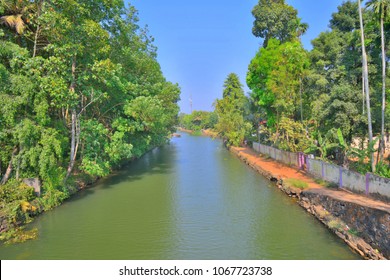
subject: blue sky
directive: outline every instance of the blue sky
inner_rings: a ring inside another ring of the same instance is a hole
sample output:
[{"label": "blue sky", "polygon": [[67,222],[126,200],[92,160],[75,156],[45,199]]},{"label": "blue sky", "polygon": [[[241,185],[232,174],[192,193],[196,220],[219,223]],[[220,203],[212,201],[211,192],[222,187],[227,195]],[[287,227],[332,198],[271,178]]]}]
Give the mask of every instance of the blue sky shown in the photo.
[{"label": "blue sky", "polygon": [[[223,83],[229,73],[233,72],[238,74],[246,92],[250,91],[246,86],[245,79],[248,65],[261,45],[261,39],[253,36],[251,32],[253,21],[251,10],[259,2],[255,0],[166,0],[162,1],[152,0],[133,0],[129,2],[139,11],[140,26],[148,25],[151,34],[155,39],[155,44],[158,48],[158,61],[167,80],[179,84],[182,91],[179,104],[182,112],[190,113],[189,98],[192,96],[194,110],[213,110],[212,103],[222,96]],[[306,49],[311,49],[311,40],[317,37],[320,32],[326,31],[331,15],[343,1],[339,0],[287,0],[286,2],[298,10],[298,15],[310,26],[307,34],[303,36],[302,41]]]}]

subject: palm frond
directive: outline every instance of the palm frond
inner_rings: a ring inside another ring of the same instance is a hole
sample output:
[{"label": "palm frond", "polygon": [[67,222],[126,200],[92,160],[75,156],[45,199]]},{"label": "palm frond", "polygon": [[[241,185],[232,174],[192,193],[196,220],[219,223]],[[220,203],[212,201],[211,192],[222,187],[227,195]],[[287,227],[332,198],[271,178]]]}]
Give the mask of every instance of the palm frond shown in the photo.
[{"label": "palm frond", "polygon": [[16,14],[18,15],[13,15],[3,16],[0,18],[0,22],[7,25],[11,28],[15,29],[18,34],[22,34],[23,33],[25,28],[25,24],[22,18],[22,15],[20,14]]}]

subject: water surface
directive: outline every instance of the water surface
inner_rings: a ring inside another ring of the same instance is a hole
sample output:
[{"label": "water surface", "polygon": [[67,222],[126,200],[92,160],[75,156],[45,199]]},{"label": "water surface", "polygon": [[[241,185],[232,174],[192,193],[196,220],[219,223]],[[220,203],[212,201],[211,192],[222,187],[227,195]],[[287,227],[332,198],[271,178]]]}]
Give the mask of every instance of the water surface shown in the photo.
[{"label": "water surface", "polygon": [[173,138],[170,145],[153,150],[140,159],[131,163],[115,174],[101,181],[92,188],[81,192],[61,206],[40,216],[29,226],[39,228],[39,238],[25,243],[0,247],[0,259],[355,259],[359,258],[341,241],[337,238],[315,219],[263,177],[251,169],[224,148],[219,140],[213,140],[207,137],[196,137],[182,133],[182,138]]}]

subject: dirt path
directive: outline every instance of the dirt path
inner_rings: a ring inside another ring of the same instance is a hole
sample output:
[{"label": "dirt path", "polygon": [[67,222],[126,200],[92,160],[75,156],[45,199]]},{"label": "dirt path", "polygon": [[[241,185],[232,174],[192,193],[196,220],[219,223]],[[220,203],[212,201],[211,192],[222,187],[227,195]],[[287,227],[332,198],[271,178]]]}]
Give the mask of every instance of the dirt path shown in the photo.
[{"label": "dirt path", "polygon": [[244,159],[252,166],[260,169],[278,179],[294,178],[307,182],[309,187],[304,191],[309,192],[322,194],[338,200],[345,201],[372,208],[381,210],[390,213],[390,204],[367,197],[368,196],[351,193],[342,189],[333,189],[327,188],[315,182],[313,178],[312,178],[303,171],[286,165],[269,158],[263,157],[250,148],[232,147],[231,150],[240,157]]}]

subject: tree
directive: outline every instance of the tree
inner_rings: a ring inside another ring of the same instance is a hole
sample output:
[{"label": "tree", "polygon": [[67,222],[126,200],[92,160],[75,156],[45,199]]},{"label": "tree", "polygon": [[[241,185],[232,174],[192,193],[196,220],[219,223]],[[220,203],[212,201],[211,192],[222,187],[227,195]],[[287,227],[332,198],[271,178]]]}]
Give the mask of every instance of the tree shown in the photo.
[{"label": "tree", "polygon": [[[316,124],[322,135],[326,135],[331,128],[340,128],[346,141],[350,145],[353,139],[358,137],[366,140],[367,130],[367,119],[362,111],[363,102],[359,96],[363,85],[362,74],[362,59],[359,20],[358,3],[348,1],[338,7],[338,12],[333,14],[330,23],[331,30],[322,33],[312,41],[313,48],[309,55],[311,63],[310,71],[304,80],[305,84],[307,103],[305,110]],[[368,47],[370,66],[371,80],[375,80],[376,64],[374,60],[378,49],[374,44],[376,36],[371,27],[365,35],[369,42]],[[367,20],[372,16],[367,10],[363,17]],[[375,91],[377,84],[371,83]]]},{"label": "tree", "polygon": [[338,8],[337,12],[332,14],[332,17],[330,21],[329,27],[332,29],[336,29],[344,33],[351,32],[351,31],[359,29],[359,17],[357,8],[358,6],[356,2],[354,1],[348,1],[350,0],[343,2]]},{"label": "tree", "polygon": [[271,39],[266,48],[261,48],[251,62],[249,66],[247,77],[247,83],[250,89],[253,91],[257,98],[259,106],[264,108],[266,112],[268,124],[273,128],[283,116],[295,119],[300,109],[297,105],[300,91],[300,83],[305,71],[309,66],[309,60],[306,52],[302,47],[301,43],[297,41],[282,43],[275,39]]},{"label": "tree", "polygon": [[306,23],[302,22],[302,19],[300,18],[296,18],[296,20],[291,23],[295,28],[296,30],[296,37],[300,40],[302,35],[304,35],[307,31],[309,27],[310,26]]},{"label": "tree", "polygon": [[385,115],[386,93],[386,47],[385,40],[384,23],[385,19],[389,17],[390,1],[388,0],[372,0],[366,3],[367,7],[372,7],[375,13],[379,18],[380,22],[381,38],[381,46],[382,68],[382,99],[381,122],[381,133],[379,149],[379,160],[382,162],[385,148],[385,140],[384,136],[385,132],[384,133],[385,127]]},{"label": "tree", "polygon": [[242,98],[243,92],[242,88],[242,84],[240,83],[239,78],[235,73],[230,73],[224,83],[223,98],[227,98],[238,99]]},{"label": "tree", "polygon": [[217,99],[214,105],[215,107],[215,111],[218,116],[218,121],[215,127],[218,133],[226,142],[229,147],[231,145],[238,146],[242,144],[246,136],[251,129],[251,124],[245,118],[247,113],[245,109],[247,100],[238,77],[235,73],[229,74],[224,83],[223,98],[221,99]]},{"label": "tree", "polygon": [[282,43],[289,41],[297,36],[299,37],[307,26],[307,25],[300,22],[297,17],[297,11],[290,5],[286,4],[284,0],[259,0],[258,4],[253,8],[252,13],[255,19],[252,30],[253,35],[264,39],[263,43],[263,47],[267,46],[270,39],[273,38],[277,39]]}]

